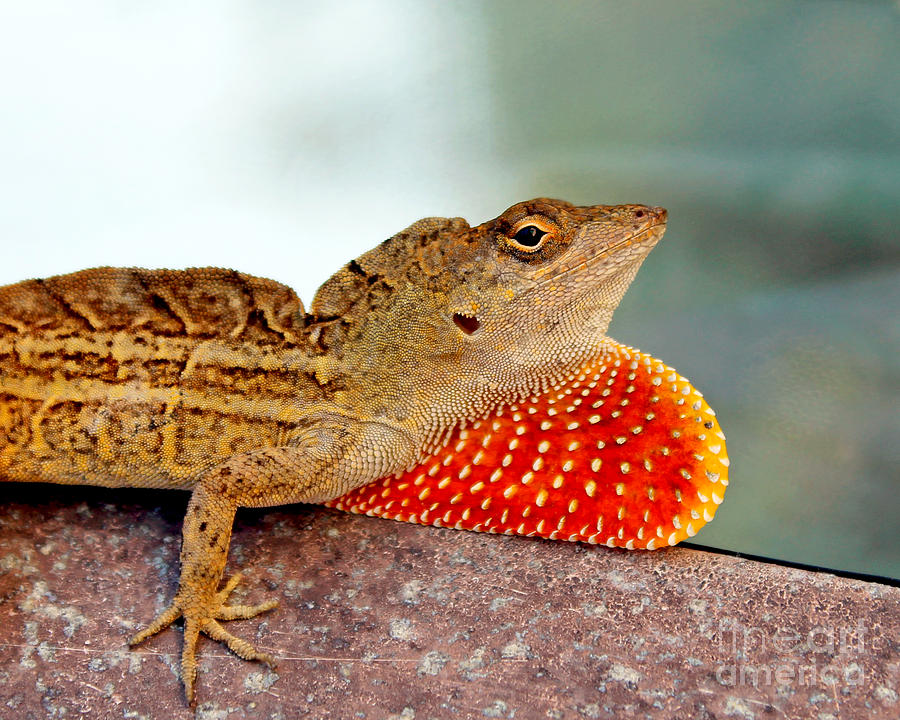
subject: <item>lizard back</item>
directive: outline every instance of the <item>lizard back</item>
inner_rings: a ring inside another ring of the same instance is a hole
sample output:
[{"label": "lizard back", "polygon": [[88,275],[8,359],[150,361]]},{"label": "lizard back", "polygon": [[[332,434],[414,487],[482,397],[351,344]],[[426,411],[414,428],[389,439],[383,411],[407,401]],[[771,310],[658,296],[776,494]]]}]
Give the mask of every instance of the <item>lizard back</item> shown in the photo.
[{"label": "lizard back", "polygon": [[302,418],[304,407],[326,398],[337,389],[318,382],[310,369],[310,355],[303,340],[304,308],[293,290],[277,282],[217,268],[201,268],[182,271],[117,268],[98,268],[41,280],[31,280],[0,288],[0,479],[118,486],[190,488],[204,470],[236,452],[283,443]]}]

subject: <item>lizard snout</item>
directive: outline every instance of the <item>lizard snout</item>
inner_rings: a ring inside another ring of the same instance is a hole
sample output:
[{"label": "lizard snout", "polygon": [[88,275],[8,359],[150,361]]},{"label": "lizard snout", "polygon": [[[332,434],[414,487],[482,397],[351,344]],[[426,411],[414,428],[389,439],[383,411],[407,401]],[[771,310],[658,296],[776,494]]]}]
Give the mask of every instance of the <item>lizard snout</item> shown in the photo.
[{"label": "lizard snout", "polygon": [[664,207],[648,206],[634,206],[633,215],[636,220],[644,223],[649,226],[660,224],[664,224],[667,220],[667,211]]}]

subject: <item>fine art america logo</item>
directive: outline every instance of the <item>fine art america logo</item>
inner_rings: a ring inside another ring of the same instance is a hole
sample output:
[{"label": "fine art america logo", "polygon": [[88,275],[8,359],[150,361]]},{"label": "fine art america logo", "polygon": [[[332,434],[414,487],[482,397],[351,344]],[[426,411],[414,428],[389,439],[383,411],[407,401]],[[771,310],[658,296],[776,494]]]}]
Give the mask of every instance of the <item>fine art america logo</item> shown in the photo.
[{"label": "fine art america logo", "polygon": [[867,638],[867,629],[862,625],[839,627],[818,626],[805,630],[789,627],[767,628],[741,625],[735,618],[724,618],[720,621],[717,633],[717,646],[723,657],[729,658],[717,666],[715,676],[720,684],[731,687],[751,685],[757,687],[776,685],[823,686],[859,686],[865,681],[862,659],[868,650],[872,651],[875,638]]}]

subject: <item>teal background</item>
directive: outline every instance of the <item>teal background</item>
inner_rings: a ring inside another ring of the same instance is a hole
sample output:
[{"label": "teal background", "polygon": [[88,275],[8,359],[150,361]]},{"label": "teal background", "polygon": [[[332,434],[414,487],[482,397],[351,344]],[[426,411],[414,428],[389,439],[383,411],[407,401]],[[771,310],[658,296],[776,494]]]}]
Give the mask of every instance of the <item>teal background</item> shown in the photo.
[{"label": "teal background", "polygon": [[900,319],[900,6],[895,2],[484,2],[425,3],[388,1],[329,4],[263,1],[131,4],[114,2],[7,4],[0,11],[0,158],[0,283],[103,264],[159,266],[223,265],[277,278],[298,288],[308,303],[316,286],[341,264],[423,215],[460,215],[479,223],[518,200],[545,194],[581,203],[638,202],[665,205],[670,211],[669,233],[645,264],[612,324],[612,336],[663,358],[693,380],[719,412],[732,458],[732,484],[716,520],[696,537],[698,543],[825,566],[900,577]]}]

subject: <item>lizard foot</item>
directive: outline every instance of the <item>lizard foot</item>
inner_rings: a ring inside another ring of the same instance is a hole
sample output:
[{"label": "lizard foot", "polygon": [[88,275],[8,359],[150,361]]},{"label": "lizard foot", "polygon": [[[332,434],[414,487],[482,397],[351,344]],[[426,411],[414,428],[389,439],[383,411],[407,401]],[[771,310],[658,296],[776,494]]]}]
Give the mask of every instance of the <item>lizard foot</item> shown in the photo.
[{"label": "lizard foot", "polygon": [[180,617],[184,617],[184,641],[181,660],[182,677],[188,702],[193,704],[197,670],[196,657],[196,646],[200,633],[204,633],[212,639],[225,644],[230,650],[243,659],[263,662],[271,667],[275,667],[274,656],[258,651],[248,642],[229,633],[218,621],[251,618],[261,613],[277,607],[279,601],[271,600],[255,605],[226,605],[227,598],[242,578],[238,572],[212,598],[208,604],[200,604],[186,593],[179,592],[169,607],[161,613],[143,630],[132,637],[127,644],[135,646],[170,625]]}]

